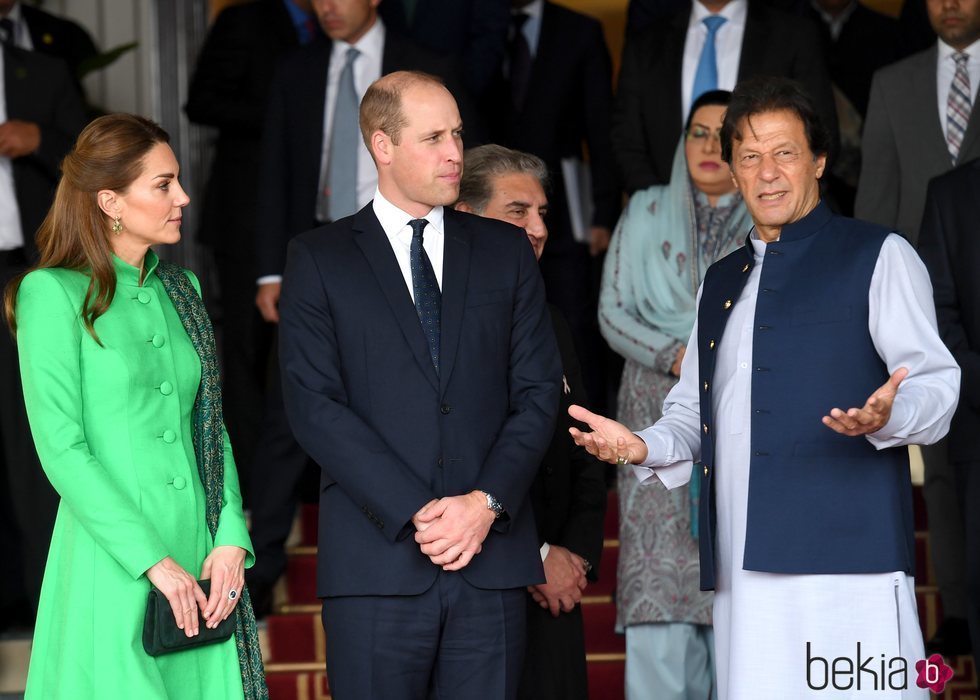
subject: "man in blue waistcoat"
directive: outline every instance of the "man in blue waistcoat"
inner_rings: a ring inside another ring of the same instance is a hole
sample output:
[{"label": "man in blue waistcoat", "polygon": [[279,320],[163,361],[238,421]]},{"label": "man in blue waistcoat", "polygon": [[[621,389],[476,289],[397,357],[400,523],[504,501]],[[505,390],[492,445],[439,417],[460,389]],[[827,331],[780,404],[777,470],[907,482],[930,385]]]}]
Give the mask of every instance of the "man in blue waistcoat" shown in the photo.
[{"label": "man in blue waistcoat", "polygon": [[820,690],[889,691],[873,697],[925,698],[928,692],[915,684],[922,672],[929,679],[943,670],[915,664],[924,655],[915,602],[912,497],[906,445],[934,443],[946,433],[958,398],[960,370],[938,336],[929,276],[912,247],[901,237],[878,226],[834,215],[820,200],[819,180],[824,172],[829,139],[808,96],[791,80],[767,77],[737,85],[721,130],[722,152],[754,221],[745,246],[710,267],[699,295],[698,317],[682,366],[681,380],[665,401],[663,419],[640,433],[576,406],[568,411],[594,432],[570,431],[577,442],[605,461],[634,464],[640,480],[659,479],[669,488],[688,482],[694,461],[700,485],[699,523],[702,588],[716,590],[714,616],[718,694],[721,699],[820,697]]}]

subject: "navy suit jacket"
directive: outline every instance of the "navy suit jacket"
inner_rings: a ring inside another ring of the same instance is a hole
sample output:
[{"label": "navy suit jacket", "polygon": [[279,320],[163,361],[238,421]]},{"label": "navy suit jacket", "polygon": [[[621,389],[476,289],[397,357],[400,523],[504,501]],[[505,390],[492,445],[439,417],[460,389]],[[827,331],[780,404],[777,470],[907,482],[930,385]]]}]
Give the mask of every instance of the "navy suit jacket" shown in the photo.
[{"label": "navy suit jacket", "polygon": [[461,574],[476,587],[495,589],[520,587],[544,581],[528,491],[553,433],[561,383],[560,361],[537,265],[524,232],[508,224],[446,209],[442,294],[440,374],[436,374],[412,299],[385,233],[370,204],[354,215],[298,236],[290,243],[280,307],[280,359],[286,410],[297,441],[322,468],[319,535],[318,590],[319,596],[419,594],[432,585],[439,570],[420,550],[413,538],[412,516],[431,499],[480,489],[498,497],[508,514],[494,523],[481,551]]}]

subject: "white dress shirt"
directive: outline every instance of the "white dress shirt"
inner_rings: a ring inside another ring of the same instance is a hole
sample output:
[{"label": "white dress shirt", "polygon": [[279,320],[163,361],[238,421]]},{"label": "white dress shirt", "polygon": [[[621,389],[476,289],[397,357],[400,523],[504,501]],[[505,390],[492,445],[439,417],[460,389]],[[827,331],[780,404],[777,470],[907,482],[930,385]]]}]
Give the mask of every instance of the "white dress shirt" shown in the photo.
[{"label": "white dress shirt", "polygon": [[[11,158],[6,157],[0,157],[0,250],[9,250],[22,247],[24,242],[19,210],[16,195]],[[5,86],[5,69],[3,52],[0,50],[0,124],[7,122]]]},{"label": "white dress shirt", "polygon": [[725,17],[727,21],[719,28],[715,36],[716,57],[718,77],[717,89],[732,90],[736,84],[747,13],[747,0],[731,0],[719,13],[712,13],[699,2],[693,2],[685,43],[682,68],[682,120],[686,121],[691,106],[694,80],[701,54],[708,32],[702,20],[713,14]]},{"label": "white dress shirt", "polygon": [[438,285],[442,288],[444,250],[444,213],[442,205],[433,208],[423,217],[414,217],[395,206],[381,194],[380,190],[376,190],[373,201],[373,209],[391,246],[414,304],[414,290],[411,272],[410,250],[413,232],[408,222],[416,218],[426,219],[428,223],[423,232],[423,247],[432,266]]},{"label": "white dress shirt", "polygon": [[[955,74],[956,64],[953,56],[958,51],[939,39],[937,43],[938,52],[937,69],[937,102],[941,127],[945,138],[947,131],[947,103],[951,85]],[[980,84],[980,39],[962,50],[969,56],[967,63],[974,108],[976,106],[976,98]]]}]

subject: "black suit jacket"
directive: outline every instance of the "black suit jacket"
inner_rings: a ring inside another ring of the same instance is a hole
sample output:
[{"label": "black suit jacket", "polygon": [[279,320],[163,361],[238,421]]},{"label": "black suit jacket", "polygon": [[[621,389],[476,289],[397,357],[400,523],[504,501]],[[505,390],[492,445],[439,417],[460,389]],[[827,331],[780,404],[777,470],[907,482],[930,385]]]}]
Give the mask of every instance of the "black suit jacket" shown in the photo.
[{"label": "black suit jacket", "polygon": [[78,134],[86,123],[84,105],[66,65],[62,60],[15,48],[3,47],[4,67],[4,94],[8,119],[32,122],[40,126],[41,142],[37,152],[12,160],[15,193],[19,208],[26,253],[32,259],[36,254],[35,234],[49,208],[60,174],[61,161],[71,148]]},{"label": "black suit jacket", "polygon": [[[639,36],[626,40],[613,117],[612,143],[625,188],[631,192],[657,184],[668,184],[675,151],[683,130],[682,109],[682,63],[691,7],[689,2],[672,20],[656,24]],[[838,131],[833,94],[817,28],[809,21],[769,7],[759,0],[748,0],[748,9],[738,72],[738,81],[755,76],[782,76],[792,78],[802,83],[813,99],[824,123],[831,131],[836,145]]]},{"label": "black suit jacket", "polygon": [[269,92],[279,57],[299,45],[296,29],[282,0],[259,0],[248,4],[230,6],[221,12],[209,32],[198,59],[190,85],[185,111],[192,122],[218,128],[215,156],[203,199],[199,240],[216,247],[232,246],[254,252],[254,236],[259,174],[261,167],[261,142]]},{"label": "black suit jacket", "polygon": [[354,215],[298,236],[290,243],[280,307],[280,360],[286,409],[297,441],[322,468],[318,562],[318,595],[415,595],[428,589],[439,571],[414,543],[411,517],[431,499],[481,489],[498,497],[509,515],[495,522],[480,552],[462,572],[463,578],[479,588],[514,588],[544,581],[533,520],[526,496],[553,431],[562,373],[537,265],[523,231],[501,222],[446,209],[442,293],[440,374],[434,370],[421,323],[388,240],[370,204]]},{"label": "black suit jacket", "polygon": [[499,72],[482,111],[487,115],[492,141],[540,156],[547,165],[553,181],[549,197],[549,229],[552,234],[548,249],[553,252],[572,243],[567,203],[560,162],[567,157],[589,158],[593,189],[594,217],[589,223],[613,228],[619,213],[621,196],[612,155],[612,146],[609,135],[612,97],[611,64],[600,23],[595,19],[546,1],[543,11],[539,41],[532,65],[525,101],[519,110],[513,107],[509,80]]},{"label": "black suit jacket", "polygon": [[[259,276],[282,274],[288,242],[294,236],[313,227],[317,192],[319,184],[327,78],[332,47],[331,40],[323,39],[290,53],[281,61],[271,86],[266,115],[260,190],[258,199],[256,249]],[[446,60],[423,49],[388,31],[386,35],[382,61],[382,74],[403,70],[419,70],[443,77],[452,91],[454,86],[450,65]],[[465,112],[465,101],[461,101],[460,112]]]},{"label": "black suit jacket", "polygon": [[21,11],[28,28],[32,43],[35,51],[59,58],[67,62],[77,80],[79,69],[85,61],[98,55],[98,50],[87,31],[73,21],[53,15],[29,4],[21,2]]},{"label": "black suit jacket", "polygon": [[980,238],[977,234],[977,222],[980,218],[980,158],[934,178],[928,185],[925,208],[918,243],[918,250],[929,271],[933,286],[940,335],[962,370],[960,400],[949,431],[949,454],[952,462],[976,462],[980,437],[977,427],[980,423],[980,276],[976,273],[980,265]]},{"label": "black suit jacket", "polygon": [[545,542],[563,546],[593,564],[588,578],[596,580],[603,546],[603,522],[607,503],[604,465],[572,441],[567,430],[573,425],[585,431],[587,427],[573,421],[567,411],[571,404],[586,405],[587,399],[578,358],[568,325],[554,304],[548,306],[561,358],[563,374],[563,385],[558,408],[556,429],[531,488],[530,495],[537,528],[539,546]]},{"label": "black suit jacket", "polygon": [[867,110],[872,78],[874,71],[902,58],[898,21],[892,18],[869,9],[859,2],[845,22],[837,39],[833,39],[828,26],[811,4],[806,7],[806,15],[819,27],[832,82],[838,87],[863,117]]}]

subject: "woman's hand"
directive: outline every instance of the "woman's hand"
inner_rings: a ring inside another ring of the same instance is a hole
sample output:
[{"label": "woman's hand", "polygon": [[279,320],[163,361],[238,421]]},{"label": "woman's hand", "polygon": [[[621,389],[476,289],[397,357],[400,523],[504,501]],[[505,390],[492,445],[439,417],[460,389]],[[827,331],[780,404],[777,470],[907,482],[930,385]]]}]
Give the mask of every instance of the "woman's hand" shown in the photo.
[{"label": "woman's hand", "polygon": [[202,565],[201,579],[210,579],[210,594],[203,614],[209,628],[215,628],[232,613],[241,595],[244,583],[244,565],[246,550],[236,546],[218,546],[213,549]]},{"label": "woman's hand", "polygon": [[146,576],[150,581],[167,599],[171,605],[178,628],[184,630],[186,637],[196,636],[199,632],[199,623],[198,608],[205,608],[208,601],[194,577],[169,556],[146,570]]}]

